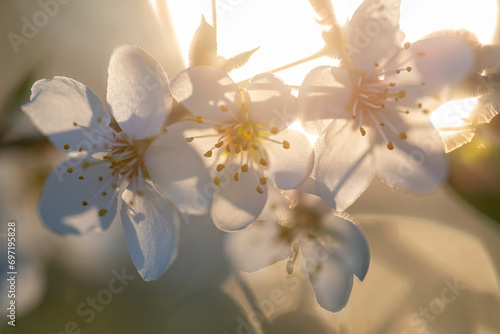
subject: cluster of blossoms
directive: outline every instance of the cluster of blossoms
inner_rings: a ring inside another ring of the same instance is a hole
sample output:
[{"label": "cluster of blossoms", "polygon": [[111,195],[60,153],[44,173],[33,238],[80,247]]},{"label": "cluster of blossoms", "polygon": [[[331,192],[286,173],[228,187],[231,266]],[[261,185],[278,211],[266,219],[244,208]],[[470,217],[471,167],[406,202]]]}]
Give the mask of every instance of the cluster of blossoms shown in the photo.
[{"label": "cluster of blossoms", "polygon": [[[477,67],[473,42],[452,34],[437,35],[412,43],[404,43],[404,35],[399,29],[399,1],[366,0],[356,11],[351,21],[335,34],[341,61],[338,67],[323,66],[313,69],[305,78],[296,97],[285,83],[271,73],[255,75],[244,91],[221,69],[209,66],[192,66],[168,80],[160,64],[139,47],[129,44],[118,46],[111,56],[108,72],[107,110],[89,89],[77,81],[62,77],[38,81],[33,85],[31,101],[22,107],[33,123],[68,157],[52,173],[46,182],[40,204],[40,217],[47,227],[60,234],[80,234],[95,230],[106,230],[114,220],[121,220],[132,261],[145,281],[161,277],[176,257],[181,215],[201,215],[209,213],[216,226],[223,231],[245,230],[230,237],[228,246],[239,268],[252,271],[288,256],[287,271],[292,273],[300,256],[305,259],[320,305],[333,312],[344,307],[350,294],[353,274],[363,280],[369,267],[369,248],[354,219],[343,212],[365,191],[374,176],[396,189],[419,194],[432,192],[447,178],[448,169],[443,140],[428,116],[442,101],[436,97],[463,82]],[[171,109],[180,104],[189,112],[180,122],[169,122]],[[304,133],[288,127],[299,119],[305,130],[319,136],[313,145]],[[370,22],[379,22],[377,31],[363,39],[358,33],[366,30]],[[244,240],[260,240],[257,246]],[[328,203],[328,209],[316,207]]]}]

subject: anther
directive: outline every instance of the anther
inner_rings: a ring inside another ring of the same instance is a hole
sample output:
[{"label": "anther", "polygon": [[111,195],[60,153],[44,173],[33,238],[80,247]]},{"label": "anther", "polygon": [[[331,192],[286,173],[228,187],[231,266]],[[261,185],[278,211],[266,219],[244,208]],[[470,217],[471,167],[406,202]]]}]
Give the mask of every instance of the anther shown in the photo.
[{"label": "anther", "polygon": [[218,177],[214,177],[213,182],[215,183],[213,184],[220,185],[221,181],[222,180]]},{"label": "anther", "polygon": [[253,143],[252,142],[252,146],[254,150],[259,150],[259,146],[257,144]]},{"label": "anther", "polygon": [[259,180],[261,185],[266,185],[267,182],[267,178],[265,177],[261,177]]},{"label": "anther", "polygon": [[289,149],[290,147],[290,143],[288,141],[284,140],[283,143],[283,148],[285,149]]},{"label": "anther", "polygon": [[220,109],[222,112],[228,112],[229,110],[226,106],[222,105],[221,104]]},{"label": "anther", "polygon": [[244,139],[241,135],[237,135],[234,139],[233,142],[236,144],[241,144],[244,140]]},{"label": "anther", "polygon": [[391,87],[395,87],[396,85],[396,83],[390,83],[389,86]]},{"label": "anther", "polygon": [[229,144],[228,146],[227,144],[225,148],[228,153],[232,152],[231,151]]},{"label": "anther", "polygon": [[216,168],[216,169],[218,172],[222,171],[225,167],[225,165],[223,164],[219,164]]},{"label": "anther", "polygon": [[256,190],[259,194],[263,194],[264,193],[263,189],[259,186],[257,186]]},{"label": "anther", "polygon": [[392,142],[390,140],[387,144],[387,148],[390,150],[393,150],[394,148],[394,146]]},{"label": "anther", "polygon": [[418,105],[418,108],[422,108],[422,103],[418,103],[417,107]]},{"label": "anther", "polygon": [[75,122],[73,122],[73,124],[75,127],[79,125]]},{"label": "anther", "polygon": [[102,196],[106,196],[107,194],[108,193],[104,191],[103,193],[102,191]]},{"label": "anther", "polygon": [[64,149],[68,150],[70,147],[70,145],[69,144],[65,144],[64,147]]},{"label": "anther", "polygon": [[83,201],[82,204],[82,206],[87,206],[88,204],[88,202],[87,201]]},{"label": "anther", "polygon": [[409,72],[411,72],[412,71],[412,67],[410,66],[409,66],[405,69]]},{"label": "anther", "polygon": [[399,133],[398,137],[403,140],[406,140],[407,138],[407,134],[404,132],[400,132],[402,133]]},{"label": "anther", "polygon": [[275,127],[272,127],[270,132],[273,134],[275,134],[279,133],[279,128]]},{"label": "anther", "polygon": [[259,163],[263,166],[267,166],[268,164],[267,160],[265,158],[261,158],[259,161]]},{"label": "anther", "polygon": [[404,42],[404,48],[406,49],[410,49],[408,48],[412,45],[411,44],[410,42],[406,42],[405,44]]},{"label": "anther", "polygon": [[245,164],[241,166],[241,171],[244,173],[248,172],[249,169],[248,164]]},{"label": "anther", "polygon": [[421,57],[425,56],[425,52],[418,52],[417,55]]},{"label": "anther", "polygon": [[398,69],[394,72],[397,74],[400,74],[401,71]]},{"label": "anther", "polygon": [[190,143],[191,142],[194,140],[194,137],[187,137],[189,138],[185,138],[186,142]]},{"label": "anther", "polygon": [[406,91],[404,90],[400,90],[398,93],[398,98],[401,99],[405,98],[406,96]]},{"label": "anther", "polygon": [[102,181],[103,179],[102,175],[101,177],[100,175],[98,178],[99,181]]},{"label": "anther", "polygon": [[421,84],[423,87],[426,83],[425,82],[421,82]]},{"label": "anther", "polygon": [[107,210],[105,209],[101,209],[99,212],[99,216],[102,217],[107,213]]},{"label": "anther", "polygon": [[212,157],[212,151],[210,150],[208,151],[203,155],[206,157]]},{"label": "anther", "polygon": [[195,119],[196,123],[200,124],[204,123],[203,122],[202,116],[196,116]]},{"label": "anther", "polygon": [[219,148],[223,146],[224,144],[224,142],[222,141],[218,142],[215,144],[216,149],[217,148]]},{"label": "anther", "polygon": [[78,151],[81,152],[82,152],[83,148],[84,147],[79,147]]},{"label": "anther", "polygon": [[234,174],[234,181],[238,182],[239,180],[239,174],[240,173],[236,172]]},{"label": "anther", "polygon": [[242,149],[241,146],[236,146],[234,151],[235,151],[236,154],[240,153]]},{"label": "anther", "polygon": [[360,132],[362,136],[365,136],[366,134],[366,132],[363,127],[358,128],[360,129]]},{"label": "anther", "polygon": [[375,67],[379,67],[379,65],[376,61],[374,64]]},{"label": "anther", "polygon": [[73,171],[73,169],[71,168],[67,168],[67,172],[70,173],[74,172]]},{"label": "anther", "polygon": [[381,109],[385,108],[385,104],[381,103],[383,104],[380,104],[380,108],[383,108]]},{"label": "anther", "polygon": [[80,181],[81,180],[84,180],[84,177],[83,176],[79,176]]},{"label": "anther", "polygon": [[381,126],[385,126],[385,123],[381,122],[378,124]]}]

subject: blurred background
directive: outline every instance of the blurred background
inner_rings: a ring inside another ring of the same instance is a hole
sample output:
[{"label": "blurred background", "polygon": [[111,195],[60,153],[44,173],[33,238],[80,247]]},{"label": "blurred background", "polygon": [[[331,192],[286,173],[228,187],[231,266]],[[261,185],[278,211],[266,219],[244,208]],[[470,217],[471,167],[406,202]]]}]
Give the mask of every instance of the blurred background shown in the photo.
[{"label": "blurred background", "polygon": [[[352,295],[345,309],[335,314],[318,307],[309,280],[299,280],[299,285],[288,285],[283,261],[254,273],[241,273],[231,266],[224,242],[226,235],[215,228],[209,217],[195,217],[182,226],[178,259],[165,275],[156,282],[143,282],[129,258],[121,226],[115,224],[106,233],[61,237],[47,230],[37,218],[37,204],[45,178],[63,157],[31,124],[19,107],[29,99],[31,85],[36,80],[57,75],[69,77],[84,83],[105,103],[108,59],[113,49],[121,43],[132,42],[142,47],[161,62],[170,78],[187,66],[189,43],[204,14],[210,24],[212,15],[209,0],[84,0],[18,0],[0,2],[0,167],[0,266],[4,275],[7,222],[15,220],[17,228],[17,302],[16,327],[8,326],[5,312],[7,303],[6,278],[0,281],[1,333],[220,333],[395,333],[500,333],[500,121],[497,116],[490,123],[479,126],[471,142],[450,153],[451,172],[449,183],[434,195],[422,198],[396,192],[375,182],[348,211],[357,218],[370,246],[372,263],[364,282],[355,279]],[[315,21],[316,15],[307,0],[218,0],[217,38],[219,55],[227,57],[261,46],[246,66],[231,73],[234,80],[239,81],[314,54],[322,48],[321,27]],[[482,43],[500,43],[497,0],[455,1],[402,0],[401,28],[410,42],[436,30],[466,28],[475,33]],[[322,64],[336,65],[336,60],[323,57],[277,74],[291,85],[299,85],[309,69]],[[334,5],[339,22],[345,22],[361,1],[335,0]],[[109,294],[109,283],[121,276],[123,289]],[[442,303],[443,289],[454,292],[453,301]],[[281,297],[275,301],[276,290]]]}]

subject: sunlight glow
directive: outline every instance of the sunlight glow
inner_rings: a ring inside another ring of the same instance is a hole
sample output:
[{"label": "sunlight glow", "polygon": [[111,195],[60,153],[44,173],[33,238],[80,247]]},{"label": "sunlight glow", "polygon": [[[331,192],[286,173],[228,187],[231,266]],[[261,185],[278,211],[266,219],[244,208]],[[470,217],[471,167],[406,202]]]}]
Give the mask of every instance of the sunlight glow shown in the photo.
[{"label": "sunlight glow", "polygon": [[306,132],[301,123],[298,119],[287,128],[291,129],[296,130],[306,135],[312,145],[314,146],[314,144],[319,136],[320,135],[309,134],[311,133]]},{"label": "sunlight glow", "polygon": [[[316,14],[307,1],[273,0],[217,0],[218,32],[218,42],[219,54],[227,58],[259,46],[260,48],[243,68],[231,72],[230,76],[237,82],[314,54],[322,48],[324,44],[321,35],[322,27],[315,22]],[[465,28],[476,34],[482,43],[489,43],[494,35],[497,16],[497,0],[458,1],[454,0],[402,0],[400,27],[406,35],[406,40],[411,42],[423,37],[436,30]],[[190,41],[204,14],[207,22],[211,23],[210,0],[192,0],[188,1],[168,1],[174,27],[187,64],[187,58]],[[305,76],[312,68],[322,65],[336,66],[339,62],[326,56],[287,70],[278,72],[277,75],[293,88],[299,86]],[[338,21],[343,24],[350,18],[362,0],[332,0]],[[436,126],[443,127],[449,126],[435,119]],[[473,103],[468,100],[462,106],[466,105],[472,111]],[[448,104],[441,108],[451,108]],[[156,0],[150,0],[153,6]]]}]

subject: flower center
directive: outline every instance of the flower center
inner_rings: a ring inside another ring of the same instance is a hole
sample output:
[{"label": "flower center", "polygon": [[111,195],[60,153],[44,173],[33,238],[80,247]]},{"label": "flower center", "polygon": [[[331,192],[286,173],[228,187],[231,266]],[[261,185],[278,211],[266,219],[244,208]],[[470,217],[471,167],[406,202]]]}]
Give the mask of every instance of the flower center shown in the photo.
[{"label": "flower center", "polygon": [[[93,196],[81,202],[82,206],[86,206],[95,201],[99,195],[107,199],[107,204],[99,210],[99,216],[104,216],[108,211],[120,191],[123,191],[122,186],[126,180],[127,184],[131,184],[134,195],[142,195],[142,189],[145,184],[145,178],[149,177],[148,173],[145,167],[143,159],[145,152],[152,140],[153,139],[137,140],[133,140],[123,131],[119,132],[99,119],[100,130],[93,129],[74,123],[75,126],[80,128],[89,133],[89,138],[94,135],[94,144],[86,146],[72,147],[68,144],[64,145],[64,149],[68,150],[71,148],[76,149],[80,152],[85,151],[88,155],[75,170],[72,168],[67,168],[66,172],[69,174],[79,174],[78,179],[82,182],[86,182],[88,178],[94,179],[97,178],[99,185]],[[96,168],[104,164],[108,164],[108,169]],[[133,205],[133,200],[128,204]],[[94,153],[98,156],[93,157]]]},{"label": "flower center", "polygon": [[[407,134],[396,127],[390,120],[393,113],[409,114],[410,112],[403,103],[407,93],[404,89],[399,89],[397,81],[399,76],[408,75],[412,72],[412,66],[393,66],[395,56],[386,63],[385,68],[391,68],[390,72],[384,72],[379,64],[375,63],[371,72],[367,76],[363,73],[353,74],[353,82],[355,82],[351,101],[346,111],[352,114],[352,119],[357,119],[359,130],[363,137],[367,134],[366,128],[375,129],[387,144],[387,149],[394,150],[394,143],[388,139],[388,133],[397,135],[398,140],[407,140]],[[410,48],[410,44],[406,43],[400,53]],[[418,53],[417,57],[423,57],[425,53]],[[422,104],[417,104],[418,108],[422,108]],[[389,74],[392,81],[387,80]],[[425,81],[420,83],[425,86]]]},{"label": "flower center", "polygon": [[[269,163],[268,155],[265,149],[265,142],[281,145],[285,149],[290,149],[290,144],[287,140],[279,141],[269,137],[276,134],[280,131],[277,127],[267,128],[253,121],[244,102],[237,115],[233,115],[233,121],[225,124],[221,124],[203,120],[201,116],[196,116],[195,121],[200,124],[210,124],[217,130],[218,134],[205,136],[190,137],[186,138],[186,142],[192,142],[195,138],[218,137],[213,147],[204,153],[204,157],[209,158],[216,157],[213,164],[218,174],[221,173],[231,162],[232,168],[232,177],[235,182],[239,182],[240,173],[247,173],[251,168],[259,180],[260,185],[256,186],[256,191],[260,194],[265,193],[261,186],[267,185],[266,168]],[[216,175],[212,181],[218,186],[222,184],[221,176]],[[228,108],[222,105],[219,110],[225,113],[230,112]]]}]

